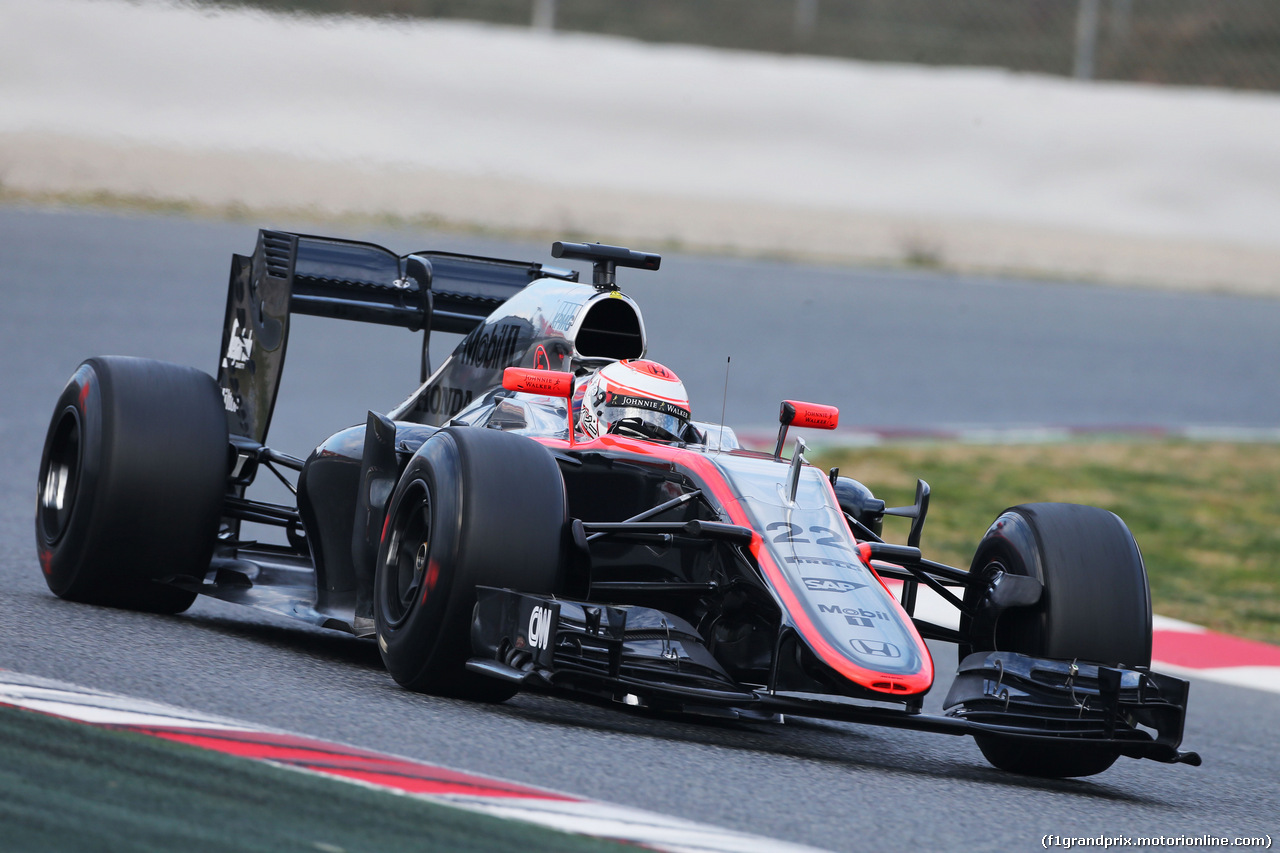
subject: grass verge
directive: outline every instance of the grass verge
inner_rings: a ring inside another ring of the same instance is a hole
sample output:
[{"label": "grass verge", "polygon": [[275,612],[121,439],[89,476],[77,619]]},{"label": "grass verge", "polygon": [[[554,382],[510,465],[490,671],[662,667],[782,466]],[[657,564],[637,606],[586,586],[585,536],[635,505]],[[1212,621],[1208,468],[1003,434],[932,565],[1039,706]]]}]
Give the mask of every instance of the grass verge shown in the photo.
[{"label": "grass verge", "polygon": [[[1280,644],[1280,444],[1137,440],[1033,445],[898,444],[856,449],[827,450],[811,455],[816,464],[840,466],[842,474],[860,480],[892,506],[912,503],[916,476],[930,482],[933,498],[921,545],[927,557],[967,569],[981,535],[1001,511],[1020,502],[1059,501],[1096,505],[1117,513],[1129,524],[1144,554],[1156,612],[1244,637]],[[907,522],[887,518],[886,540],[905,543]]]},{"label": "grass verge", "polygon": [[86,851],[200,851],[342,853],[421,851],[472,853],[501,850],[540,851],[605,851],[622,849],[620,845],[485,816],[252,761],[214,753],[136,733],[105,730],[20,709],[0,708],[0,824],[4,850],[82,853]]}]

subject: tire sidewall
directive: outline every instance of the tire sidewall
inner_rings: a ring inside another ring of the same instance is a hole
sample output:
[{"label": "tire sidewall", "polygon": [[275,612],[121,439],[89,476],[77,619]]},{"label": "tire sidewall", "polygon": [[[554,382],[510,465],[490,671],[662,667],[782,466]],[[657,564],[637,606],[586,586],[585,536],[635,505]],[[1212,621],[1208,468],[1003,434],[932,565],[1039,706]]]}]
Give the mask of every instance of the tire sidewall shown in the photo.
[{"label": "tire sidewall", "polygon": [[104,447],[108,445],[103,415],[103,378],[91,359],[80,365],[67,384],[57,402],[41,458],[37,500],[42,501],[57,427],[64,416],[72,416],[78,420],[79,443],[75,487],[71,496],[73,503],[68,519],[57,536],[50,538],[39,515],[36,520],[37,550],[42,570],[51,591],[60,596],[74,599],[90,593],[100,585],[87,576],[86,564],[90,555],[86,543],[94,541],[95,528],[100,528],[103,513],[94,511],[101,504],[100,485],[110,473],[104,471]]},{"label": "tire sidewall", "polygon": [[[1011,574],[1032,577],[1044,586],[1041,602],[1033,608],[1024,608],[1004,613],[998,626],[1000,633],[996,643],[973,641],[960,649],[962,659],[973,651],[989,651],[999,648],[1036,656],[1045,656],[1043,639],[1047,633],[1049,590],[1041,560],[1039,540],[1029,520],[1014,507],[1000,515],[983,537],[972,561],[971,572],[978,575],[980,582],[969,586],[966,595],[966,603],[976,603],[985,592],[992,577],[1000,568]],[[972,625],[971,618],[965,614],[962,618],[961,632],[969,635]]]},{"label": "tire sidewall", "polygon": [[[456,446],[449,435],[437,433],[425,442],[406,467],[390,500],[386,528],[380,544],[374,576],[374,613],[379,648],[386,666],[398,683],[420,682],[424,673],[439,666],[441,656],[447,652],[448,644],[444,642],[449,626],[457,621],[455,598],[456,573],[450,570],[460,560],[461,516],[461,473]],[[389,564],[397,556],[393,552],[401,543],[396,525],[411,508],[405,506],[405,500],[413,500],[420,483],[427,491],[430,503],[430,536],[426,574],[423,582],[427,593],[425,600],[419,594],[399,621],[392,619],[387,603],[397,579]]]},{"label": "tire sidewall", "polygon": [[[970,651],[990,651],[992,646],[1025,654],[1058,659],[1078,659],[1102,664],[1147,667],[1151,661],[1151,607],[1145,569],[1137,544],[1121,518],[1100,508],[1065,504],[1031,504],[1008,508],[993,524],[978,547],[970,570],[982,578],[966,596],[976,603],[996,569],[1035,578],[1043,584],[1042,600],[1032,607],[1011,609],[1000,616],[995,644],[972,641]],[[1066,513],[1081,525],[1075,542],[1065,535],[1061,521]],[[1064,553],[1065,547],[1082,554],[1101,543],[1106,547],[1091,560]],[[973,621],[966,620],[961,630],[968,634]],[[1082,624],[1089,619],[1100,623],[1090,629]],[[1111,618],[1098,619],[1098,613],[1109,613]],[[1105,643],[1096,642],[1102,636],[1109,637]]]}]

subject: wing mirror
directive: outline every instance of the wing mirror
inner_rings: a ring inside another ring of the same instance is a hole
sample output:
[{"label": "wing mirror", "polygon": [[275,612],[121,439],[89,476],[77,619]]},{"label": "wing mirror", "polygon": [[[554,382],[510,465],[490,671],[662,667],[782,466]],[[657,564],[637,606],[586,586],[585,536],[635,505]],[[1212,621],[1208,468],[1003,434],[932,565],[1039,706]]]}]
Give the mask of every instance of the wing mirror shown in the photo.
[{"label": "wing mirror", "polygon": [[502,385],[505,389],[519,392],[565,398],[572,398],[574,387],[574,377],[571,373],[541,369],[509,367],[504,370]]},{"label": "wing mirror", "polygon": [[[505,389],[518,392],[571,399],[574,393],[574,374],[561,371],[527,368],[509,367],[504,370],[502,384]],[[568,415],[568,440],[571,447],[574,442],[574,424],[572,403],[567,405]]]},{"label": "wing mirror", "polygon": [[827,405],[788,400],[782,402],[779,416],[780,428],[773,458],[780,459],[789,428],[793,425],[802,428],[833,430],[839,425],[839,411],[837,407]]}]

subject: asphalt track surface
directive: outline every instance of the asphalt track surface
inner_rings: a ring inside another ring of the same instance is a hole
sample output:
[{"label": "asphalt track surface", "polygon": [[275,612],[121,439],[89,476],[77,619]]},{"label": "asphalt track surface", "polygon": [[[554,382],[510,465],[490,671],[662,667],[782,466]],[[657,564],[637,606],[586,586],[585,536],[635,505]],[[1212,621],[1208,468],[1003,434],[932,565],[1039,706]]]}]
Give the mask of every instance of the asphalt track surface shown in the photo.
[{"label": "asphalt track surface", "polygon": [[[719,724],[656,718],[530,695],[493,707],[409,694],[384,674],[373,644],[203,598],[184,616],[156,617],[62,602],[48,594],[35,562],[31,521],[39,452],[52,401],[80,358],[121,352],[214,368],[230,254],[251,248],[255,225],[0,208],[0,437],[6,449],[0,469],[0,667],[160,701],[465,769],[836,850],[942,849],[1013,850],[1039,847],[1041,836],[1280,835],[1280,782],[1275,774],[1280,696],[1194,681],[1185,745],[1204,754],[1205,767],[1193,768],[1127,760],[1092,781],[1036,781],[993,771],[968,739],[791,719],[784,725]],[[687,378],[697,406],[722,387],[724,355],[734,355],[729,422],[766,423],[781,396],[821,398],[866,424],[1061,422],[1090,401],[1080,423],[1210,423],[1273,426],[1280,422],[1274,377],[1279,358],[1280,302],[1010,281],[976,281],[929,274],[819,268],[673,256],[658,275],[636,272],[627,288],[644,307],[652,351]],[[348,328],[318,321],[296,324],[272,444],[300,454],[333,430],[399,399],[414,379],[413,342],[394,330]],[[544,259],[538,248],[460,237],[367,233],[402,250],[433,246]],[[954,669],[954,654],[934,646],[939,673]],[[949,679],[944,674],[925,707],[937,707]],[[871,394],[876,376],[893,388],[885,399]],[[1036,389],[1045,376],[1063,384],[1058,390]]]}]

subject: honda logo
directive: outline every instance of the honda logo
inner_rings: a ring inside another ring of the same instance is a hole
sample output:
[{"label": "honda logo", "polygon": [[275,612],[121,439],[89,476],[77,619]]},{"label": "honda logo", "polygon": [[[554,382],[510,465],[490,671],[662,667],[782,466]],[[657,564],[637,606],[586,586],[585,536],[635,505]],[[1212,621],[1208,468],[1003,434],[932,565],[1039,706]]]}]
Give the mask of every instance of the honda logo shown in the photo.
[{"label": "honda logo", "polygon": [[896,645],[881,641],[858,639],[851,639],[850,643],[854,650],[863,655],[891,658],[897,658],[901,657],[901,651]]}]

